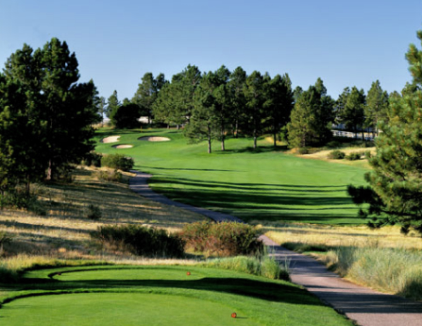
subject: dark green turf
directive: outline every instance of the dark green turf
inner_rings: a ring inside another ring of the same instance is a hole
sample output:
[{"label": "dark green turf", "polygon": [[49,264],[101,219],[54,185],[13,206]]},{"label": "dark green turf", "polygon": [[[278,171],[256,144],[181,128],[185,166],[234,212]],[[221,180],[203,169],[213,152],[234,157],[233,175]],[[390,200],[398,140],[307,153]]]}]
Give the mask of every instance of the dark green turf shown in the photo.
[{"label": "dark green turf", "polygon": [[[96,266],[88,267],[59,268],[52,270],[41,270],[27,273],[21,284],[9,285],[9,290],[16,289],[0,310],[0,325],[102,325],[182,325],[186,326],[201,325],[276,325],[352,326],[352,323],[299,287],[284,281],[274,281],[242,273],[224,270],[178,266]],[[236,312],[239,318],[232,319],[231,312]],[[187,275],[188,270],[192,275]]]},{"label": "dark green turf", "polygon": [[[219,142],[214,142],[214,153],[206,154],[206,143],[189,145],[181,133],[173,130],[121,131],[102,130],[97,132],[97,142],[107,135],[121,135],[120,143],[135,145],[130,149],[114,149],[111,144],[98,144],[96,150],[105,153],[121,153],[129,155],[135,159],[137,169],[154,174],[149,185],[156,191],[178,201],[234,215],[247,221],[256,220],[277,220],[335,224],[357,224],[365,222],[357,217],[358,210],[346,193],[347,185],[352,184],[356,186],[365,184],[363,176],[366,171],[362,168],[310,159],[305,159],[285,154],[283,148],[275,149],[264,140],[260,141],[258,150],[251,149],[252,139],[227,139],[225,152],[219,151]],[[138,141],[139,136],[167,136],[172,140],[168,142],[154,142]]]}]

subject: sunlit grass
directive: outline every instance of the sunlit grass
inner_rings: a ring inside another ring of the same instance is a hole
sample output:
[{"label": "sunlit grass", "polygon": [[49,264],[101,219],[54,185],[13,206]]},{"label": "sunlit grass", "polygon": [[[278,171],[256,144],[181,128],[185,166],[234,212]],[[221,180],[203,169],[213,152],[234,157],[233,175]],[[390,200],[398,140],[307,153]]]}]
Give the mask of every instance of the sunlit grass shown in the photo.
[{"label": "sunlit grass", "polygon": [[[272,139],[261,137],[258,141],[258,149],[252,149],[252,138],[238,138],[226,137],[226,151],[221,151],[219,142],[213,141],[213,154],[207,154],[207,147],[205,141],[198,144],[187,144],[187,140],[180,131],[163,129],[133,130],[121,130],[99,129],[95,137],[97,142],[96,151],[103,153],[121,153],[132,157],[135,161],[135,168],[154,175],[148,182],[154,190],[180,202],[236,216],[246,221],[257,219],[277,221],[297,221],[307,223],[338,224],[359,224],[365,222],[358,215],[358,209],[347,194],[347,186],[351,184],[358,186],[365,185],[364,174],[367,170],[359,166],[330,163],[326,161],[305,159],[289,153],[285,144],[280,141],[275,149],[272,145]],[[110,145],[100,142],[104,137],[120,135],[120,143],[134,145],[129,149],[117,150]],[[138,137],[159,136],[171,138],[166,142],[153,142],[139,141]]]}]

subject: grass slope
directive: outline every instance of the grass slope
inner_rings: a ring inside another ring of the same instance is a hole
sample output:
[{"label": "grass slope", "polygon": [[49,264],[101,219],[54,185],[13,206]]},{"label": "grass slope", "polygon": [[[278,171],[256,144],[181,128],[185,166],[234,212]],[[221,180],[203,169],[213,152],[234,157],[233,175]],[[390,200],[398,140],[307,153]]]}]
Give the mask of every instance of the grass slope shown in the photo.
[{"label": "grass slope", "polygon": [[[5,302],[0,310],[0,322],[10,325],[120,325],[234,325],[299,325],[330,326],[352,325],[352,323],[299,287],[284,281],[274,281],[238,272],[206,268],[179,266],[98,266],[66,268],[28,272],[22,284],[16,285],[17,291]],[[238,318],[231,318],[231,312],[237,312]],[[25,291],[17,289],[24,287]],[[189,270],[191,275],[186,275]]]},{"label": "grass slope", "polygon": [[[97,145],[96,150],[103,153],[122,153],[134,158],[137,169],[154,174],[149,185],[156,191],[178,201],[238,216],[246,221],[259,220],[277,220],[308,222],[313,223],[358,224],[364,222],[357,217],[357,209],[345,192],[348,184],[364,185],[363,175],[366,169],[358,167],[300,158],[292,155],[287,155],[282,147],[275,149],[263,138],[259,143],[260,148],[256,151],[248,147],[252,144],[250,138],[227,139],[225,153],[216,149],[220,147],[217,142],[213,143],[214,149],[213,154],[206,154],[206,143],[189,145],[181,133],[173,130],[150,130],[140,131],[101,129],[96,134]],[[134,148],[117,150],[112,145],[99,142],[108,135],[121,135],[119,144],[131,144]],[[139,136],[167,136],[172,140],[168,142],[156,142],[138,141]]]}]

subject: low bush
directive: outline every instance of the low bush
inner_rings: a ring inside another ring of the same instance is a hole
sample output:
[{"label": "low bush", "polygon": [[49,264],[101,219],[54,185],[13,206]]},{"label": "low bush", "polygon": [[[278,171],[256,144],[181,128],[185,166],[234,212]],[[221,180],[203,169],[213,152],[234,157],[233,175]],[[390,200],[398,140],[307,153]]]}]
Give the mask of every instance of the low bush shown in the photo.
[{"label": "low bush", "polygon": [[104,166],[109,167],[113,169],[119,169],[117,170],[127,171],[133,168],[134,164],[134,162],[133,158],[127,157],[121,154],[112,154],[104,156],[103,156],[101,160],[101,165]]},{"label": "low bush", "polygon": [[331,149],[338,148],[342,146],[342,143],[338,141],[337,141],[333,140],[335,141],[331,141],[327,143],[325,147]]},{"label": "low bush", "polygon": [[200,266],[212,268],[217,268],[231,270],[242,272],[254,275],[261,276],[272,279],[290,280],[288,270],[285,266],[281,267],[279,263],[270,257],[266,256],[261,259],[255,257],[238,256],[234,257],[226,258],[211,259],[206,262],[201,264]]},{"label": "low bush", "polygon": [[89,219],[94,220],[98,220],[102,217],[102,213],[101,209],[98,206],[91,204],[87,207],[86,212],[86,217]]},{"label": "low bush", "polygon": [[184,256],[184,241],[177,235],[170,234],[165,230],[133,225],[129,225],[125,226],[100,226],[97,230],[90,233],[92,238],[101,241],[103,245],[109,245],[117,250],[127,250],[134,254],[141,256],[151,257],[179,258]]},{"label": "low bush", "polygon": [[305,155],[310,153],[310,151],[308,147],[307,147],[302,147],[300,148],[299,148],[298,152],[300,153],[298,154]]},{"label": "low bush", "polygon": [[86,166],[90,166],[101,167],[102,154],[94,152],[89,152],[91,153],[88,153],[84,159],[83,158],[82,164]]},{"label": "low bush", "polygon": [[9,207],[21,209],[25,209],[38,215],[43,216],[47,215],[47,211],[42,202],[38,200],[37,196],[33,193],[27,194],[26,191],[22,188],[17,187],[9,191],[4,193],[1,199],[2,207]]},{"label": "low bush", "polygon": [[186,248],[191,249],[196,252],[201,252],[207,255],[227,256],[244,255],[258,254],[263,251],[264,246],[257,238],[257,234],[256,229],[251,226],[245,224],[233,222],[212,223],[208,222],[197,222],[185,226],[181,233],[181,237],[186,243]]},{"label": "low bush", "polygon": [[370,159],[372,156],[372,155],[371,151],[366,151],[365,154],[364,153],[366,159]]},{"label": "low bush", "polygon": [[351,153],[345,157],[348,160],[352,161],[356,160],[360,160],[361,158],[361,154],[359,153]]},{"label": "low bush", "polygon": [[99,171],[99,173],[97,175],[98,179],[103,181],[120,182],[121,182],[123,177],[122,173],[121,173],[116,170],[112,171]]},{"label": "low bush", "polygon": [[339,150],[335,150],[331,152],[330,152],[328,156],[329,159],[344,159],[346,155],[345,154],[345,153]]}]

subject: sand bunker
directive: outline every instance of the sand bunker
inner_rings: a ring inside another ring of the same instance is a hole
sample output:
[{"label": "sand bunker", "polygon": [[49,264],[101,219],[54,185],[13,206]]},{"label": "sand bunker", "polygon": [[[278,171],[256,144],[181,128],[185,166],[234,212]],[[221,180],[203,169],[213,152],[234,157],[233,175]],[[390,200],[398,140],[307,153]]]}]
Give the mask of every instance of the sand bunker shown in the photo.
[{"label": "sand bunker", "polygon": [[101,140],[102,143],[114,143],[119,141],[120,136],[110,136],[108,137],[107,137]]},{"label": "sand bunker", "polygon": [[134,146],[132,145],[114,145],[113,147],[117,149],[120,149],[131,148]]},{"label": "sand bunker", "polygon": [[138,140],[145,141],[159,142],[164,141],[170,141],[170,139],[166,137],[148,136],[150,137],[144,137],[138,138]]}]

